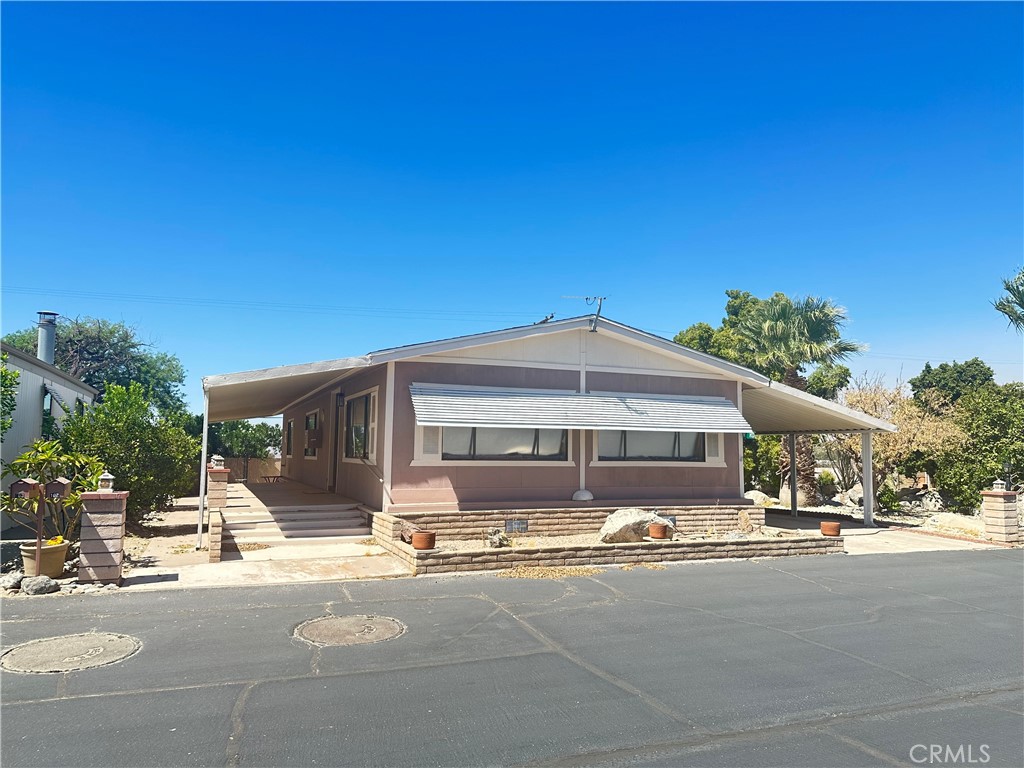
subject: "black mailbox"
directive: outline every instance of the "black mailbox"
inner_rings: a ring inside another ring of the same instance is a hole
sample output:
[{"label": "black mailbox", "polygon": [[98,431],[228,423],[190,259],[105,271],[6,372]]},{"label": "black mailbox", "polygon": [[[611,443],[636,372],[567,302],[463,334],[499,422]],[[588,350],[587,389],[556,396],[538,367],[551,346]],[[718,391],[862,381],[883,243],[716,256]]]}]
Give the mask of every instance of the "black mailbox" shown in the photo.
[{"label": "black mailbox", "polygon": [[71,487],[71,481],[63,477],[60,477],[45,484],[45,493],[46,497],[54,501],[65,498],[69,495]]},{"label": "black mailbox", "polygon": [[10,495],[15,498],[26,499],[33,498],[38,495],[40,489],[40,485],[38,481],[30,478],[23,478],[12,483],[9,489]]}]

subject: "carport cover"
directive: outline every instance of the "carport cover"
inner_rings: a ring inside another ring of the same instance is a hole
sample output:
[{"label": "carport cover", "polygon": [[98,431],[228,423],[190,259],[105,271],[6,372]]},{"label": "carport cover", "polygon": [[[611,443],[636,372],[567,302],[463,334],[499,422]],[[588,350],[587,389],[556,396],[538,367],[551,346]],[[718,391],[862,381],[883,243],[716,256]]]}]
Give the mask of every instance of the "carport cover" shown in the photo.
[{"label": "carport cover", "polygon": [[745,433],[753,431],[735,405],[725,398],[711,397],[614,394],[583,394],[565,391],[515,389],[464,388],[413,383],[410,388],[417,424],[422,426],[511,427],[570,429],[622,429],[642,431],[672,431]]}]

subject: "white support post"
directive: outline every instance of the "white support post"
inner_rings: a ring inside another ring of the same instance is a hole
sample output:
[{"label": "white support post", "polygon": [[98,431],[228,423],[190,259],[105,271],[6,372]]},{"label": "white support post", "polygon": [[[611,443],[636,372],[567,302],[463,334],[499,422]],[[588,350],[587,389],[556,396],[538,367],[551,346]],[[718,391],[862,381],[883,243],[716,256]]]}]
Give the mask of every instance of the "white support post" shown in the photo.
[{"label": "white support post", "polygon": [[207,471],[208,433],[209,419],[208,415],[209,407],[209,395],[204,386],[204,396],[203,419],[201,446],[200,484],[199,495],[196,550],[201,549],[204,517],[205,500],[207,485]]},{"label": "white support post", "polygon": [[873,516],[874,495],[873,478],[872,432],[867,431],[862,433],[862,479],[863,501],[863,524],[867,527],[874,527]]},{"label": "white support post", "polygon": [[791,516],[798,517],[798,512],[797,470],[796,443],[796,436],[794,432],[787,435],[790,464],[789,473],[791,512]]}]

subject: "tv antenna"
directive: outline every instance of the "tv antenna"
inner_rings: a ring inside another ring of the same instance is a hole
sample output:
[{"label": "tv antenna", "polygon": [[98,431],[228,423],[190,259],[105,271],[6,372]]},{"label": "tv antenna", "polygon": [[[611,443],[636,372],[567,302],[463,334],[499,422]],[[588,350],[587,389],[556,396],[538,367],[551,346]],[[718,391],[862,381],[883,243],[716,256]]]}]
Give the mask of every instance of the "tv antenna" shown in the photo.
[{"label": "tv antenna", "polygon": [[588,306],[592,306],[596,304],[597,308],[591,321],[590,332],[597,332],[597,324],[601,314],[603,302],[609,297],[591,296],[564,296],[561,298],[570,299],[580,299],[584,300]]}]

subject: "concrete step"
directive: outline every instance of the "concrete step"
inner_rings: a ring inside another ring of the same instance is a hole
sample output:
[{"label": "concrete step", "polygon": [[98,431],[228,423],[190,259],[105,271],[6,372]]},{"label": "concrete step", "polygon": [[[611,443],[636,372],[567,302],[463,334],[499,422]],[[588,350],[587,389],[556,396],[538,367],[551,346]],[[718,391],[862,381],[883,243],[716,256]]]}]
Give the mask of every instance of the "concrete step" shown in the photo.
[{"label": "concrete step", "polygon": [[238,526],[261,525],[286,525],[312,523],[329,525],[335,523],[348,524],[352,521],[362,522],[366,519],[363,513],[354,510],[343,512],[337,512],[326,515],[309,515],[298,513],[267,515],[253,514],[242,515],[238,514],[230,514],[224,515],[225,525]]},{"label": "concrete step", "polygon": [[347,520],[303,520],[284,522],[265,521],[261,522],[233,522],[225,526],[231,530],[240,531],[270,529],[278,529],[284,531],[289,531],[309,529],[328,529],[332,528],[343,529],[365,526],[365,522],[361,517]]},{"label": "concrete step", "polygon": [[296,526],[261,525],[246,527],[229,526],[224,528],[225,531],[243,537],[265,534],[270,535],[304,535],[308,531],[315,531],[336,532],[343,534],[356,529],[369,529],[364,523],[358,520],[340,524],[319,524]]},{"label": "concrete step", "polygon": [[356,541],[370,536],[370,528],[363,527],[359,528],[345,529],[341,532],[336,530],[314,531],[302,531],[300,536],[286,536],[279,533],[257,532],[252,535],[235,536],[225,530],[224,540],[239,543],[256,543],[297,545],[308,544],[317,544],[322,545],[332,540],[345,541]]}]

